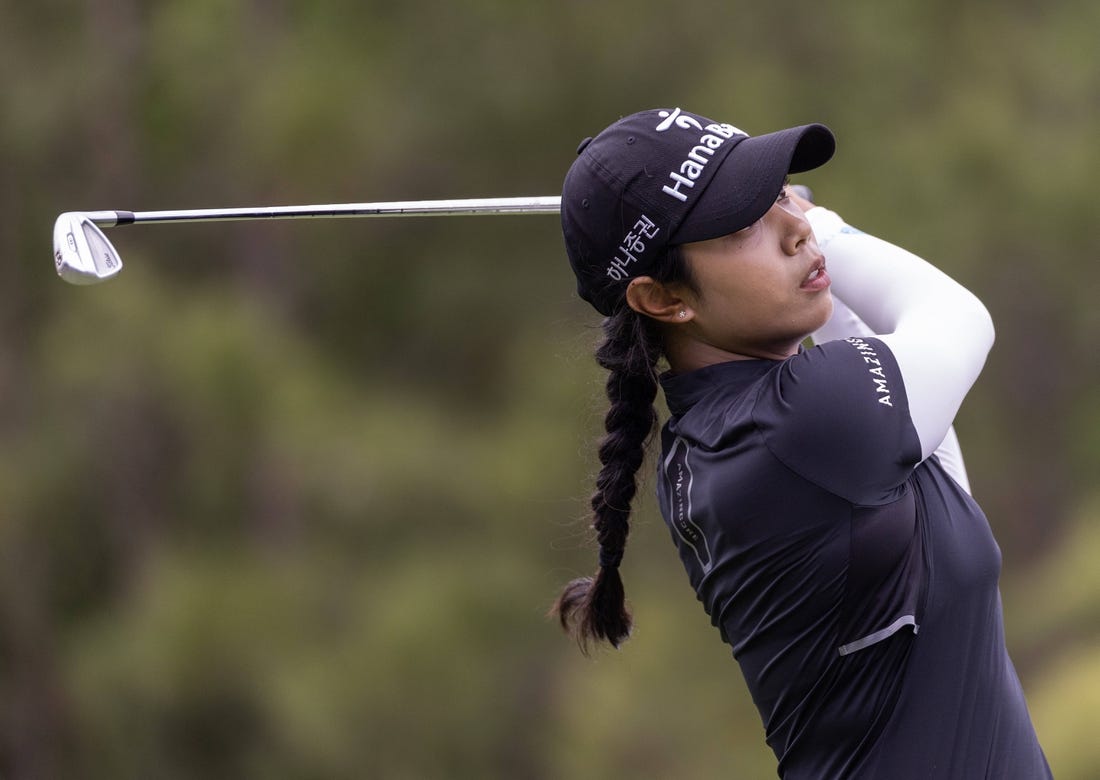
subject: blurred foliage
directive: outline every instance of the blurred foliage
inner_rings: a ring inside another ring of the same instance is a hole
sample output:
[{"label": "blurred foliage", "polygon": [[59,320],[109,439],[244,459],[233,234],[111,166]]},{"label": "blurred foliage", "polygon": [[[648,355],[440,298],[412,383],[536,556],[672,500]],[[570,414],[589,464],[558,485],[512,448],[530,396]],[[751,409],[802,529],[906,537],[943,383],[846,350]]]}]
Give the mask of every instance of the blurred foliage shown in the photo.
[{"label": "blurred foliage", "polygon": [[1100,167],[1100,74],[1094,54],[1100,7],[1084,0],[1031,3],[726,2],[325,2],[194,0],[0,0],[0,208],[0,399],[0,777],[216,777],[553,778],[773,776],[775,766],[735,665],[696,604],[651,500],[643,499],[623,572],[639,628],[624,650],[585,660],[543,615],[561,583],[596,564],[584,516],[602,410],[601,377],[589,358],[598,322],[575,298],[554,218],[375,220],[172,226],[111,231],[128,268],[101,289],[69,288],[50,271],[48,236],[59,211],[555,194],[579,140],[634,109],[680,105],[758,132],[824,120],[840,137],[836,160],[803,179],[851,221],[934,260],[981,295],[995,314],[1000,342],[958,420],[973,484],[1002,544],[1008,638],[1056,777],[1100,776],[1093,725],[1100,711],[1100,581],[1097,577],[1100,445],[1095,176]]}]

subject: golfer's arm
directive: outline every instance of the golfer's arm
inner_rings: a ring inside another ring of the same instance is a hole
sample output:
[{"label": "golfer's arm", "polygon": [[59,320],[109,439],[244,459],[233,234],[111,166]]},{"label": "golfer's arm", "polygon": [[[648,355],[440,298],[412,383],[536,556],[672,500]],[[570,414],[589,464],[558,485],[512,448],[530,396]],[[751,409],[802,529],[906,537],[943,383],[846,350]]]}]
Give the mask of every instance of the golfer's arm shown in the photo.
[{"label": "golfer's arm", "polygon": [[900,368],[908,398],[910,415],[920,440],[923,458],[935,453],[946,438],[963,399],[981,371],[994,338],[993,323],[984,305],[971,293],[942,272],[910,252],[849,227],[834,213],[819,207],[806,212],[826,258],[835,296],[889,347]]},{"label": "golfer's arm", "polygon": [[[812,335],[815,344],[821,344],[830,341],[855,337],[866,337],[875,335],[869,326],[858,317],[838,296],[834,295],[833,314],[825,325]],[[971,490],[959,442],[953,426],[948,429],[943,440],[934,453],[947,473],[970,494]]]}]

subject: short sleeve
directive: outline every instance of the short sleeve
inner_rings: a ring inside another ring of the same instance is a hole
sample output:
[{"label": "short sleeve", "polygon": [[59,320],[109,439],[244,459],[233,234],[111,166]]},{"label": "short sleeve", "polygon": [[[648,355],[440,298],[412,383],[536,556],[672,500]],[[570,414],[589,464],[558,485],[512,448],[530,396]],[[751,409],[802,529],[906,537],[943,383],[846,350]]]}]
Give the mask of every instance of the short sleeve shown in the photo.
[{"label": "short sleeve", "polygon": [[891,352],[880,339],[855,337],[827,343],[801,352],[788,360],[762,385],[754,407],[754,422],[774,456],[799,475],[854,504],[874,505],[894,500],[897,489],[921,460],[921,445],[911,419],[902,375]]}]

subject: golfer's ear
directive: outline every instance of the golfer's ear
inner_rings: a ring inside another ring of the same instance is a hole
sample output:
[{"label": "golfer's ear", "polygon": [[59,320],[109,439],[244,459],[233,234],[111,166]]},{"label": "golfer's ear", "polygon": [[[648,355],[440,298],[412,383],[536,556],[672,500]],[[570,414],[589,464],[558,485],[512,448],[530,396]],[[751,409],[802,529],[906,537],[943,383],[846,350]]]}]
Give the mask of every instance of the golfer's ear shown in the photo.
[{"label": "golfer's ear", "polygon": [[659,321],[680,323],[685,321],[691,311],[689,306],[679,295],[664,284],[656,281],[648,276],[640,276],[630,282],[626,291],[626,301],[633,310]]}]

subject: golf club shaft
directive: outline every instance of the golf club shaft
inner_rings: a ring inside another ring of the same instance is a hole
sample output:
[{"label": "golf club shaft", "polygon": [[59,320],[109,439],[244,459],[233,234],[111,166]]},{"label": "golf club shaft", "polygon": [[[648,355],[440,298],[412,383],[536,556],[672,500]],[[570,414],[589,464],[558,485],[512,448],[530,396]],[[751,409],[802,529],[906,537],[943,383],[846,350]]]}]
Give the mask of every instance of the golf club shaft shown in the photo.
[{"label": "golf club shaft", "polygon": [[560,196],[535,196],[530,197],[331,204],[289,206],[175,210],[134,212],[124,211],[93,211],[84,213],[90,220],[102,228],[141,223],[165,223],[189,221],[217,221],[277,219],[469,215],[542,214],[558,213],[560,209]]}]

